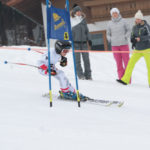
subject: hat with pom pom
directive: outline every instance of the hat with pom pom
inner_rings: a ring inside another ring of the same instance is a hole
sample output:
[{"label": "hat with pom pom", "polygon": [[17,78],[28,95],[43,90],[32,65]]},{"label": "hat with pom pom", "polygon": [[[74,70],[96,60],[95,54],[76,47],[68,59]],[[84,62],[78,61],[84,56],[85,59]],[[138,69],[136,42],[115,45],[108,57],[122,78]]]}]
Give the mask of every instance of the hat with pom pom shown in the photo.
[{"label": "hat with pom pom", "polygon": [[135,19],[139,19],[144,20],[143,13],[142,14],[141,10],[137,10],[139,11],[135,14]]}]

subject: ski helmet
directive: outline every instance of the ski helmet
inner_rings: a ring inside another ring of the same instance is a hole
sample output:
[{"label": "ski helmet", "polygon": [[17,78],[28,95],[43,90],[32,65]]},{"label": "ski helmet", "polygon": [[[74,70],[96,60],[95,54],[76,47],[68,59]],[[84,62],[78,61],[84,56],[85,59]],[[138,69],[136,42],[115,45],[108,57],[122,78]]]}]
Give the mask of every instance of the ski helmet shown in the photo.
[{"label": "ski helmet", "polygon": [[58,40],[57,42],[56,40],[55,46],[55,50],[57,54],[60,54],[63,49],[70,49],[71,47],[71,45],[69,41],[64,41]]}]

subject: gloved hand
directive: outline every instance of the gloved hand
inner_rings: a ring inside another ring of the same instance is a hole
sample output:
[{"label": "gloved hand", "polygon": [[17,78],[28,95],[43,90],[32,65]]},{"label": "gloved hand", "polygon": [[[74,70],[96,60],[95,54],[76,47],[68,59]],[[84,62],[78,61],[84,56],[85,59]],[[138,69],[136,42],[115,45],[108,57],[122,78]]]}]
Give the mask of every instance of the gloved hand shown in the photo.
[{"label": "gloved hand", "polygon": [[67,58],[62,56],[60,63],[60,66],[64,67],[67,66]]},{"label": "gloved hand", "polygon": [[134,37],[131,38],[131,43],[133,43],[133,44],[137,42],[136,38]]},{"label": "gloved hand", "polygon": [[90,39],[88,42],[90,47],[92,47],[92,41]]},{"label": "gloved hand", "polygon": [[[54,76],[57,74],[56,70],[54,68],[53,64],[50,65],[51,69],[51,75]],[[49,72],[48,68],[47,71],[48,72]]]},{"label": "gloved hand", "polygon": [[[47,66],[44,64],[42,65],[38,68],[43,70],[45,75],[47,75],[49,73],[48,66]],[[53,65],[52,64],[50,65],[51,69],[51,75],[53,76],[57,74],[55,70],[54,69]]]},{"label": "gloved hand", "polygon": [[[54,69],[53,64],[50,65],[51,71],[51,75],[54,76],[57,74],[56,70]],[[48,71],[49,73],[49,70]]]},{"label": "gloved hand", "polygon": [[134,49],[136,45],[137,41],[135,37],[132,37],[131,40],[132,45],[132,49]]}]

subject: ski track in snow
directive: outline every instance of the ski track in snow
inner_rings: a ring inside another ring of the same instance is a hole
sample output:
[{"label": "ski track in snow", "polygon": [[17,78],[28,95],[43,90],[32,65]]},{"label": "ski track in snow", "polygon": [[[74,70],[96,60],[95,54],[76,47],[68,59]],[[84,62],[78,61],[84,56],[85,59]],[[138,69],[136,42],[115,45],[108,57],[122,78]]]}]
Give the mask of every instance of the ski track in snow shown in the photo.
[{"label": "ski track in snow", "polygon": [[[43,98],[41,94],[49,92],[48,78],[43,76],[38,73],[37,69],[26,66],[20,66],[8,64],[6,65],[2,63],[6,60],[9,61],[26,63],[35,65],[41,54],[31,51],[20,51],[0,50],[0,80],[1,78],[0,87],[1,92],[0,95],[0,150],[62,150],[101,150],[99,149],[106,150],[149,150],[150,146],[149,140],[150,136],[150,88],[148,88],[147,73],[146,67],[143,57],[136,65],[132,77],[132,85],[124,86],[116,82],[117,77],[115,61],[112,54],[100,53],[92,53],[90,56],[92,71],[93,81],[79,80],[79,91],[89,97],[110,100],[122,100],[125,102],[124,106],[120,108],[114,107],[106,107],[82,103],[79,109],[77,103],[65,102],[56,100],[58,95],[59,85],[57,81],[52,77],[53,108],[49,108],[49,99]],[[72,55],[71,52],[68,56],[69,63],[67,68],[62,68],[58,65],[57,67],[64,70],[70,81],[75,86],[73,65],[72,60]]]}]

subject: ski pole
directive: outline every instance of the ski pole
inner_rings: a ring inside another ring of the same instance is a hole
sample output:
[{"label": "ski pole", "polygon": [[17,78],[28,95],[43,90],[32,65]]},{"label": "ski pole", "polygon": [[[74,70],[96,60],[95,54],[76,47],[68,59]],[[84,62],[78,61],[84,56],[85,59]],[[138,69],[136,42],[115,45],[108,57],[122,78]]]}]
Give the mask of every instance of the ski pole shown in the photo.
[{"label": "ski pole", "polygon": [[36,68],[41,69],[40,67],[33,65],[29,64],[21,63],[14,62],[4,61],[4,64],[13,64],[17,65],[28,66]]},{"label": "ski pole", "polygon": [[30,47],[26,49],[29,51],[33,51],[41,54],[44,54],[44,52],[40,52],[42,51],[31,49]]}]

